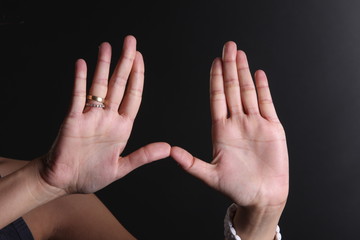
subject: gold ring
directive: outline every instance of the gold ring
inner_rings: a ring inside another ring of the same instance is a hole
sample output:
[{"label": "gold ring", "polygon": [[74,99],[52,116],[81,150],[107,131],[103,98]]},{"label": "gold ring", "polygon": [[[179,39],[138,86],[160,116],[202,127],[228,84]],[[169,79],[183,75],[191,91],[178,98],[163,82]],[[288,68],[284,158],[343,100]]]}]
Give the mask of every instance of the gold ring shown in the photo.
[{"label": "gold ring", "polygon": [[104,103],[104,98],[103,98],[96,96],[91,95],[87,95],[87,99],[90,100],[92,100],[100,103]]}]

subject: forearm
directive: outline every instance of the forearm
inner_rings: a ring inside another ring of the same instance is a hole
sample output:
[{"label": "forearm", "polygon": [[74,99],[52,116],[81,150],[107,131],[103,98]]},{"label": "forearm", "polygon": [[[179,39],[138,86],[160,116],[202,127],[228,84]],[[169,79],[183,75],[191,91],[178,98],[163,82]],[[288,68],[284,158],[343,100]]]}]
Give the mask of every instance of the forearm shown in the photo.
[{"label": "forearm", "polygon": [[65,194],[65,192],[46,184],[42,179],[39,173],[41,166],[41,158],[33,160],[28,164],[22,168],[0,179],[0,229],[2,228],[31,210]]},{"label": "forearm", "polygon": [[233,223],[237,234],[241,237],[242,240],[249,240],[247,239],[256,240],[273,240],[275,236],[275,231],[282,213],[284,206],[278,206],[276,207],[265,207],[267,208],[249,207],[246,208],[242,207],[238,207],[238,208],[233,219]]}]

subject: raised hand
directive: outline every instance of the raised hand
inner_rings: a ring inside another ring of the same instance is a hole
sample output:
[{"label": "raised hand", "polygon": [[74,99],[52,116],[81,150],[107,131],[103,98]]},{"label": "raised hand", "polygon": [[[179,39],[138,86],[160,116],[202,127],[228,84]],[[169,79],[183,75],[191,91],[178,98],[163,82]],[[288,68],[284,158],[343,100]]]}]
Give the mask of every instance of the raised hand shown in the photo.
[{"label": "raised hand", "polygon": [[222,59],[216,58],[213,63],[211,70],[210,83],[210,94],[212,121],[213,161],[208,163],[193,156],[185,150],[179,147],[172,147],[171,155],[186,171],[202,180],[207,184],[231,198],[236,204],[244,209],[277,209],[281,212],[287,199],[288,191],[288,157],[285,133],[276,113],[269,90],[267,78],[264,72],[260,70],[255,73],[255,85],[252,78],[245,53],[237,50],[235,42],[228,42],[224,45]]},{"label": "raised hand", "polygon": [[[171,146],[162,142],[149,144],[126,156],[120,157],[128,141],[141,101],[144,79],[144,63],[141,53],[136,50],[136,39],[132,36],[127,36],[124,40],[122,53],[113,73],[109,79],[111,56],[111,47],[109,43],[103,43],[99,48],[99,54],[96,69],[89,94],[95,98],[89,100],[86,91],[87,68],[85,61],[80,59],[76,63],[75,80],[72,103],[68,114],[50,151],[47,155],[41,173],[42,177],[46,183],[54,187],[62,189],[67,193],[92,193],[122,177],[141,165],[169,156]],[[91,106],[86,104],[94,104]]]}]

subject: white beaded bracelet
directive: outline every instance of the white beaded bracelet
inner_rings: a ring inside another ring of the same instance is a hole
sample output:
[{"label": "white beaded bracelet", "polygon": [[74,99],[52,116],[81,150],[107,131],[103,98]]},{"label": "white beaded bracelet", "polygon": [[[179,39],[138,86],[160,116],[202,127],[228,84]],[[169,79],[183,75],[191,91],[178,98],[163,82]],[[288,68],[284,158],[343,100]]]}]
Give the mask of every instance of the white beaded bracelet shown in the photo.
[{"label": "white beaded bracelet", "polygon": [[[238,207],[237,206],[234,202],[233,204],[232,204],[228,207],[224,220],[224,235],[226,240],[241,240],[241,239],[237,234],[232,222],[233,219],[235,215],[235,213]],[[282,238],[282,236],[280,232],[280,228],[281,227],[277,226],[275,231],[275,235],[274,240],[281,240]]]}]

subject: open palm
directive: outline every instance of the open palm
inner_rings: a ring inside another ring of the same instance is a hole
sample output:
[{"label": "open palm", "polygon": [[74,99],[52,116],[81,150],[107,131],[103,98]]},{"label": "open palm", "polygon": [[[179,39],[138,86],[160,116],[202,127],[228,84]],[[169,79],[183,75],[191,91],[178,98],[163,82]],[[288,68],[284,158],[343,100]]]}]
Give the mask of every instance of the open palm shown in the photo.
[{"label": "open palm", "polygon": [[[124,40],[122,53],[114,71],[108,81],[111,58],[111,45],[105,42],[100,46],[97,66],[89,93],[93,96],[105,98],[105,108],[86,106],[87,97],[86,90],[86,64],[84,60],[78,60],[76,64],[75,81],[72,104],[69,113],[62,126],[50,152],[47,156],[45,167],[42,173],[44,180],[51,185],[63,189],[69,193],[79,192],[84,193],[94,192],[120,178],[141,165],[169,156],[170,146],[162,142],[150,144],[124,157],[120,157],[129,139],[133,124],[141,102],[144,78],[144,64],[142,56],[136,49],[136,39],[132,36],[127,36]],[[99,102],[90,99],[87,103],[98,104]]]},{"label": "open palm", "polygon": [[212,118],[213,159],[210,164],[195,157],[180,147],[172,147],[171,156],[187,171],[202,180],[208,185],[225,194],[240,206],[280,206],[285,203],[288,193],[288,155],[287,151],[285,133],[276,113],[271,97],[266,76],[263,71],[256,71],[255,76],[255,85],[251,75],[245,53],[238,50],[234,42],[227,42],[224,46],[222,59],[216,58],[213,63],[211,71],[210,95]]}]

